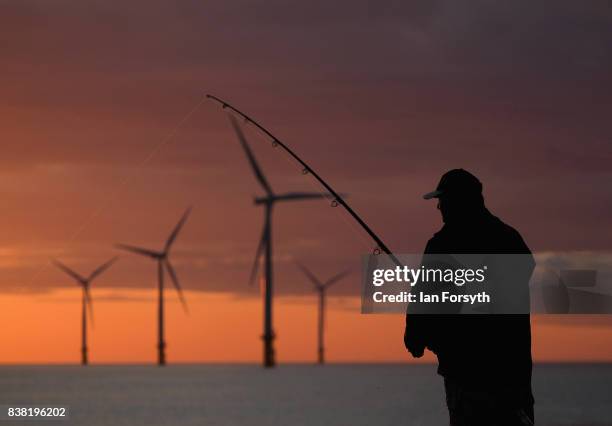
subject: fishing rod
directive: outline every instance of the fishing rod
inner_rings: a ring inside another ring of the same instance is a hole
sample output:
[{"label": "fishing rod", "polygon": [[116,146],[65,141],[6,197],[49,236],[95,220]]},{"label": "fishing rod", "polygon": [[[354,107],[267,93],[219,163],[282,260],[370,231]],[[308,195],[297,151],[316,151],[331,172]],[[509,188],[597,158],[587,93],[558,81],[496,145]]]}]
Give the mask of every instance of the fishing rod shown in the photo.
[{"label": "fishing rod", "polygon": [[303,173],[312,175],[333,197],[332,206],[341,205],[349,214],[366,232],[374,241],[378,245],[374,250],[374,254],[378,255],[382,252],[389,256],[396,265],[401,267],[403,265],[379,237],[330,185],[322,178],[304,161],[292,150],[263,126],[253,119],[227,102],[211,94],[206,94],[206,98],[213,100],[222,105],[222,109],[229,109],[242,117],[245,121],[250,123],[255,126],[272,140],[273,146],[280,146],[285,151],[303,167]]}]

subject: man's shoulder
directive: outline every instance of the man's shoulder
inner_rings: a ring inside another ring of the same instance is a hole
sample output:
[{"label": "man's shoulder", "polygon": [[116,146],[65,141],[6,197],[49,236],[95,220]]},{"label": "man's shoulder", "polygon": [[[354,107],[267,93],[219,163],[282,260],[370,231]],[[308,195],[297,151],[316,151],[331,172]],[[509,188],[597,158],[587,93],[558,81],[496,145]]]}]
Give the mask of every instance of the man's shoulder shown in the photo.
[{"label": "man's shoulder", "polygon": [[493,227],[497,228],[498,232],[503,233],[510,237],[516,238],[520,238],[522,239],[521,235],[517,229],[507,223],[503,221],[497,216],[491,215],[491,222]]},{"label": "man's shoulder", "polygon": [[496,216],[490,214],[476,228],[471,230],[468,235],[464,232],[451,231],[446,224],[432,236],[428,241],[426,246],[425,253],[446,253],[450,251],[462,252],[469,251],[474,253],[478,252],[507,253],[530,253],[529,249],[520,233],[513,227],[504,222]]},{"label": "man's shoulder", "polygon": [[519,231],[514,228],[495,216],[491,215],[491,228],[488,236],[501,246],[500,248],[510,253],[529,253],[530,251]]},{"label": "man's shoulder", "polygon": [[448,232],[445,225],[441,229],[434,233],[432,237],[428,241],[426,245],[425,253],[430,253],[443,252],[447,250],[447,234]]}]

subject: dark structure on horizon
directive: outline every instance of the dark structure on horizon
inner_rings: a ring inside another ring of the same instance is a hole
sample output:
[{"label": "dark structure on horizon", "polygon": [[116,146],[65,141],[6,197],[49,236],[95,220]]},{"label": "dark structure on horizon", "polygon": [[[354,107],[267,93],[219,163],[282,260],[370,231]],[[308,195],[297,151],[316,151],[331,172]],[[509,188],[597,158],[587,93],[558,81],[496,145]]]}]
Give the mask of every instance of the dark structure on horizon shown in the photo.
[{"label": "dark structure on horizon", "polygon": [[262,197],[256,197],[254,201],[255,205],[263,205],[265,210],[264,215],[264,225],[261,238],[257,248],[254,266],[251,273],[250,281],[252,284],[256,277],[260,258],[263,253],[264,261],[265,287],[264,328],[263,338],[264,344],[263,367],[273,367],[276,363],[273,343],[275,336],[272,325],[273,283],[272,225],[272,211],[276,202],[305,200],[326,198],[326,194],[306,192],[291,192],[278,195],[274,193],[257,162],[239,125],[234,117],[230,115],[230,120],[236,134],[246,154],[257,180],[264,190],[266,195]]},{"label": "dark structure on horizon", "polygon": [[92,281],[109,267],[116,261],[117,257],[115,257],[97,268],[86,278],[77,273],[63,264],[56,260],[52,260],[53,264],[77,281],[77,282],[82,288],[82,334],[81,357],[81,363],[83,366],[88,365],[87,329],[87,310],[89,310],[90,318],[93,324],[93,314],[92,301],[90,291],[90,285]]},{"label": "dark structure on horizon", "polygon": [[187,306],[176,273],[169,260],[169,253],[172,245],[185,222],[192,208],[188,208],[169,236],[162,251],[157,251],[124,244],[117,244],[116,247],[127,251],[149,257],[155,260],[158,266],[158,361],[158,365],[163,367],[166,363],[164,329],[164,268],[166,269],[177,291],[183,307],[187,313]]},{"label": "dark structure on horizon", "polygon": [[318,349],[317,353],[318,355],[317,362],[321,365],[325,363],[324,348],[325,311],[325,304],[326,290],[346,276],[351,272],[348,270],[340,273],[323,282],[318,279],[315,275],[304,266],[298,263],[298,266],[312,283],[319,296],[318,313]]}]

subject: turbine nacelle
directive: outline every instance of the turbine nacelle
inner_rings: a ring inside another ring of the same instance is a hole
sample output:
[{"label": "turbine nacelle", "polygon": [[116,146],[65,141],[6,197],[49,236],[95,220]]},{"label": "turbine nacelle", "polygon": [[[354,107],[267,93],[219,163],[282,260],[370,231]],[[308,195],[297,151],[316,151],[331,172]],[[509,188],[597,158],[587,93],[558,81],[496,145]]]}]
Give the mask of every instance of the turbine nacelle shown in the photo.
[{"label": "turbine nacelle", "polygon": [[55,259],[51,259],[51,262],[57,267],[71,277],[80,285],[87,291],[88,291],[91,283],[94,279],[112,265],[119,257],[114,257],[102,265],[101,265],[90,273],[89,277],[84,277],[62,263]]},{"label": "turbine nacelle", "polygon": [[323,293],[327,289],[345,277],[350,274],[351,270],[349,269],[346,270],[333,276],[326,281],[322,281],[316,276],[307,268],[299,262],[295,262],[298,267],[311,282],[313,285],[316,292]]}]

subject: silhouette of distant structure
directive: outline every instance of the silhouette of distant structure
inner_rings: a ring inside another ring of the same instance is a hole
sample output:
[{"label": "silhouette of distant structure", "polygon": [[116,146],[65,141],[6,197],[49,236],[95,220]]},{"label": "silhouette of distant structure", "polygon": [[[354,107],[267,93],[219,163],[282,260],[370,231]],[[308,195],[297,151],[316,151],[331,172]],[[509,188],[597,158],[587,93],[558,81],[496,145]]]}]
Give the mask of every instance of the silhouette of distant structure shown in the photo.
[{"label": "silhouette of distant structure", "polygon": [[318,311],[318,336],[317,343],[318,341],[317,361],[320,365],[325,363],[324,337],[325,323],[325,305],[326,291],[334,284],[338,282],[350,273],[348,270],[340,273],[332,277],[324,282],[320,280],[309,270],[302,264],[298,263],[297,265],[312,283],[319,296]]},{"label": "silhouette of distant structure", "polygon": [[98,267],[87,277],[82,276],[62,263],[54,259],[52,261],[53,264],[70,276],[82,287],[82,313],[81,317],[82,321],[82,334],[81,357],[81,363],[83,366],[88,365],[87,327],[87,310],[89,310],[90,319],[93,321],[93,313],[92,300],[90,290],[90,286],[92,281],[109,267],[116,261],[117,257],[115,257]]},{"label": "silhouette of distant structure", "polygon": [[176,290],[184,310],[187,312],[187,306],[175,271],[169,260],[169,256],[170,250],[179,233],[190,213],[191,208],[188,208],[172,231],[161,251],[157,251],[125,244],[117,244],[116,247],[127,251],[151,258],[157,262],[158,270],[158,343],[157,347],[158,351],[158,365],[163,367],[166,363],[166,357],[165,350],[166,344],[164,336],[164,269],[167,271]]},{"label": "silhouette of distant structure", "polygon": [[264,332],[262,337],[264,344],[263,367],[272,367],[276,365],[275,353],[273,343],[275,336],[273,329],[273,263],[272,240],[272,214],[273,208],[277,202],[295,201],[325,198],[326,194],[306,192],[291,192],[279,195],[274,193],[257,162],[242,131],[235,118],[230,115],[230,121],[239,141],[243,148],[257,180],[265,192],[265,196],[255,198],[254,204],[264,206],[264,225],[261,238],[256,251],[255,261],[251,273],[250,282],[252,283],[256,276],[260,259],[263,254],[264,261],[265,288],[264,301]]}]

